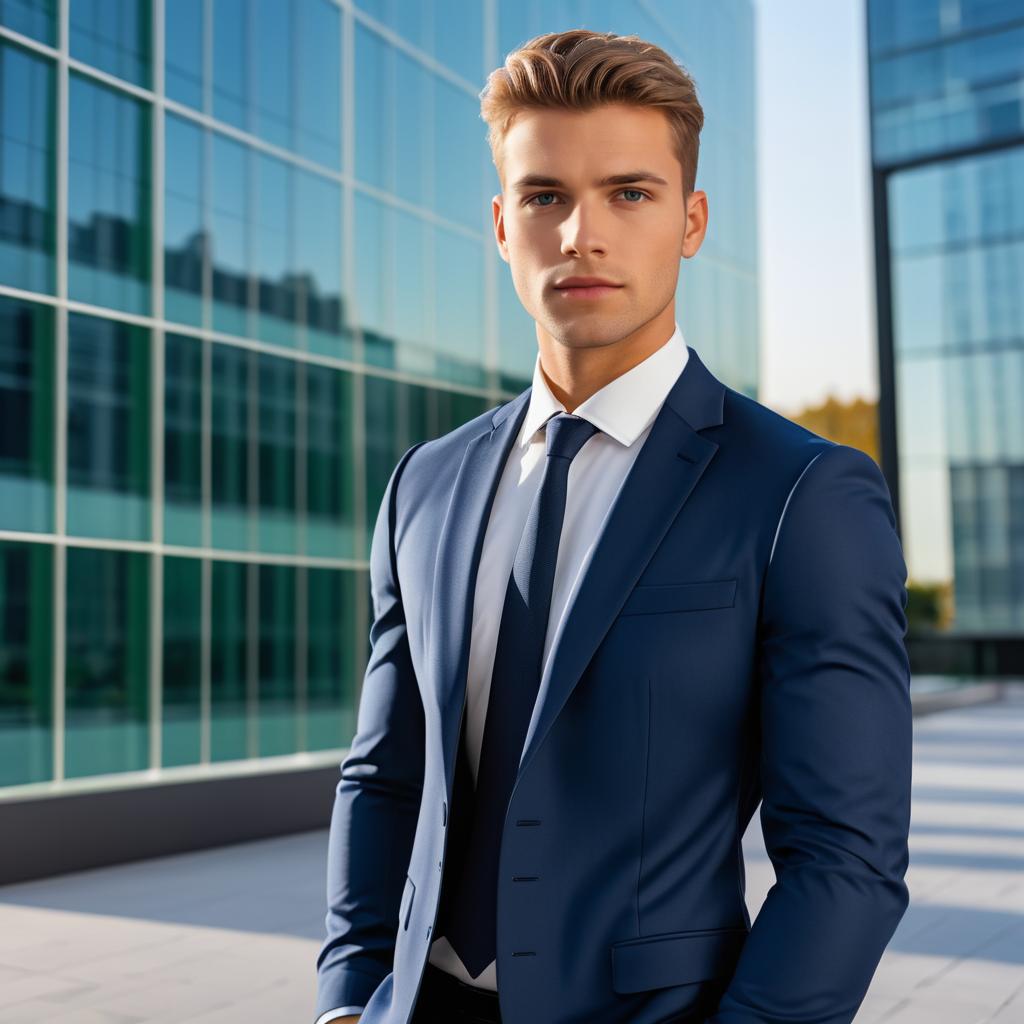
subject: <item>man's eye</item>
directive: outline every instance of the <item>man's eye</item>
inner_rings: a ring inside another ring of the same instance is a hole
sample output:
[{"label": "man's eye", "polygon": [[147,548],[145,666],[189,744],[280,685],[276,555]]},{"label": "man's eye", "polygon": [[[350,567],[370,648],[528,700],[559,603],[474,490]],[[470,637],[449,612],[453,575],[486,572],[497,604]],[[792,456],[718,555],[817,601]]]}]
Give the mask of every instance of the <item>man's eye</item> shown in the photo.
[{"label": "man's eye", "polygon": [[[557,195],[551,192],[537,194],[531,197],[526,201],[525,205],[535,205],[539,207],[546,207],[553,204],[548,203],[543,203],[535,204],[534,201],[541,198]],[[627,192],[635,193],[645,199],[651,198],[647,193],[642,190],[633,188],[620,189],[616,194],[621,195]],[[642,205],[635,201],[631,201],[631,205]]]}]

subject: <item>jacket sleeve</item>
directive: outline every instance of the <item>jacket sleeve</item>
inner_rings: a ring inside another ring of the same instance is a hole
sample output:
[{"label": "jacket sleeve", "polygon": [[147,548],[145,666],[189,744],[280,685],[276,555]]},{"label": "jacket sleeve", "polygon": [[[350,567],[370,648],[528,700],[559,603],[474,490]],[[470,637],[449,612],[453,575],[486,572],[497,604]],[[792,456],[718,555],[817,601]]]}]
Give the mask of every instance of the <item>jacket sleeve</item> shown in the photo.
[{"label": "jacket sleeve", "polygon": [[376,520],[370,552],[370,584],[373,619],[369,635],[371,647],[359,701],[356,733],[340,769],[328,839],[326,938],[317,956],[317,996],[314,1020],[333,1008],[363,1006],[392,969],[400,901],[413,842],[423,784],[425,719],[409,648],[395,557],[396,493],[399,479],[417,443],[402,456],[389,479]]},{"label": "jacket sleeve", "polygon": [[779,521],[765,579],[759,633],[761,825],[776,879],[752,925],[732,977],[709,1024],[850,1024],[859,1008],[882,955],[908,905],[907,873],[912,761],[912,722],[909,661],[905,647],[906,569],[888,487],[874,459],[854,447],[831,444],[811,460],[791,491]]}]

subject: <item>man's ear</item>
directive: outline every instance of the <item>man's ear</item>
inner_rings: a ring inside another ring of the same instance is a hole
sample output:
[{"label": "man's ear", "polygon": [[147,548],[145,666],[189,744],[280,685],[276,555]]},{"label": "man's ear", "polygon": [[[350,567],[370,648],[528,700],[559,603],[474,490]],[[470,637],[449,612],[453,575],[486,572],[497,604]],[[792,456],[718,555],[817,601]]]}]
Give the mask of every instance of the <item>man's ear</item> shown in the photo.
[{"label": "man's ear", "polygon": [[503,195],[500,193],[492,197],[492,212],[494,224],[495,239],[502,259],[507,263],[509,262],[508,249],[505,233],[503,214]]}]

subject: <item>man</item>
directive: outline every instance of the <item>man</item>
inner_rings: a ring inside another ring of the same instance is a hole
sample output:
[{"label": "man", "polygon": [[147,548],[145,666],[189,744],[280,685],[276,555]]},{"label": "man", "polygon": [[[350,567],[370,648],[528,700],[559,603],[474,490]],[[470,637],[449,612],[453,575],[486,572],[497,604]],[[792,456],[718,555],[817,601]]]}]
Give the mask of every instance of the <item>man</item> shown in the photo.
[{"label": "man", "polygon": [[[851,1022],[907,903],[911,738],[904,564],[887,484],[869,455],[819,437],[719,382],[682,338],[673,307],[680,259],[696,255],[708,227],[707,195],[693,189],[702,114],[691,80],[663,51],[630,37],[577,30],[533,39],[491,76],[482,106],[503,191],[492,199],[496,242],[536,328],[538,351],[532,386],[510,402],[405,453],[390,476],[370,550],[374,622],[355,738],[341,769],[329,841],[327,938],[318,958],[317,1024],[338,1018],[372,1024],[441,1021],[762,1024]],[[761,823],[777,879],[752,925],[745,903],[741,836],[761,800]]]}]

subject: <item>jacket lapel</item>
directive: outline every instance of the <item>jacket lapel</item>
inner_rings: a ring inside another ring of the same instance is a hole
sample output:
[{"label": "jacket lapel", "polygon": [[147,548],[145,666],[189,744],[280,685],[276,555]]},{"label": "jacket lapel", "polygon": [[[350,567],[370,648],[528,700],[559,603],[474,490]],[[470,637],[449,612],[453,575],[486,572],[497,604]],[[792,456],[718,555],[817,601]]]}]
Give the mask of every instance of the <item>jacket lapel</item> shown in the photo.
[{"label": "jacket lapel", "polygon": [[[572,691],[631,590],[720,445],[698,434],[701,429],[721,424],[725,388],[704,366],[694,349],[688,346],[688,361],[668,395],[619,492],[576,594],[563,617],[561,634],[555,639],[528,730],[519,769],[521,775]],[[461,709],[465,693],[472,626],[472,605],[482,545],[498,483],[528,407],[531,387],[493,413],[491,427],[472,438],[466,446],[441,531],[436,561],[429,625],[431,662],[442,722],[442,741],[446,764],[453,764]]]},{"label": "jacket lapel", "polygon": [[555,637],[527,732],[518,770],[521,776],[572,691],[632,589],[720,446],[697,431],[721,424],[725,388],[705,367],[690,346],[687,363],[666,399],[617,496],[582,579],[564,615],[560,634]]},{"label": "jacket lapel", "polygon": [[510,450],[518,434],[529,405],[532,386],[494,412],[490,427],[468,441],[456,478],[438,543],[429,616],[430,657],[442,722],[442,741],[447,764],[452,764],[461,709],[466,686],[472,622],[472,606],[482,546],[495,494]]}]

